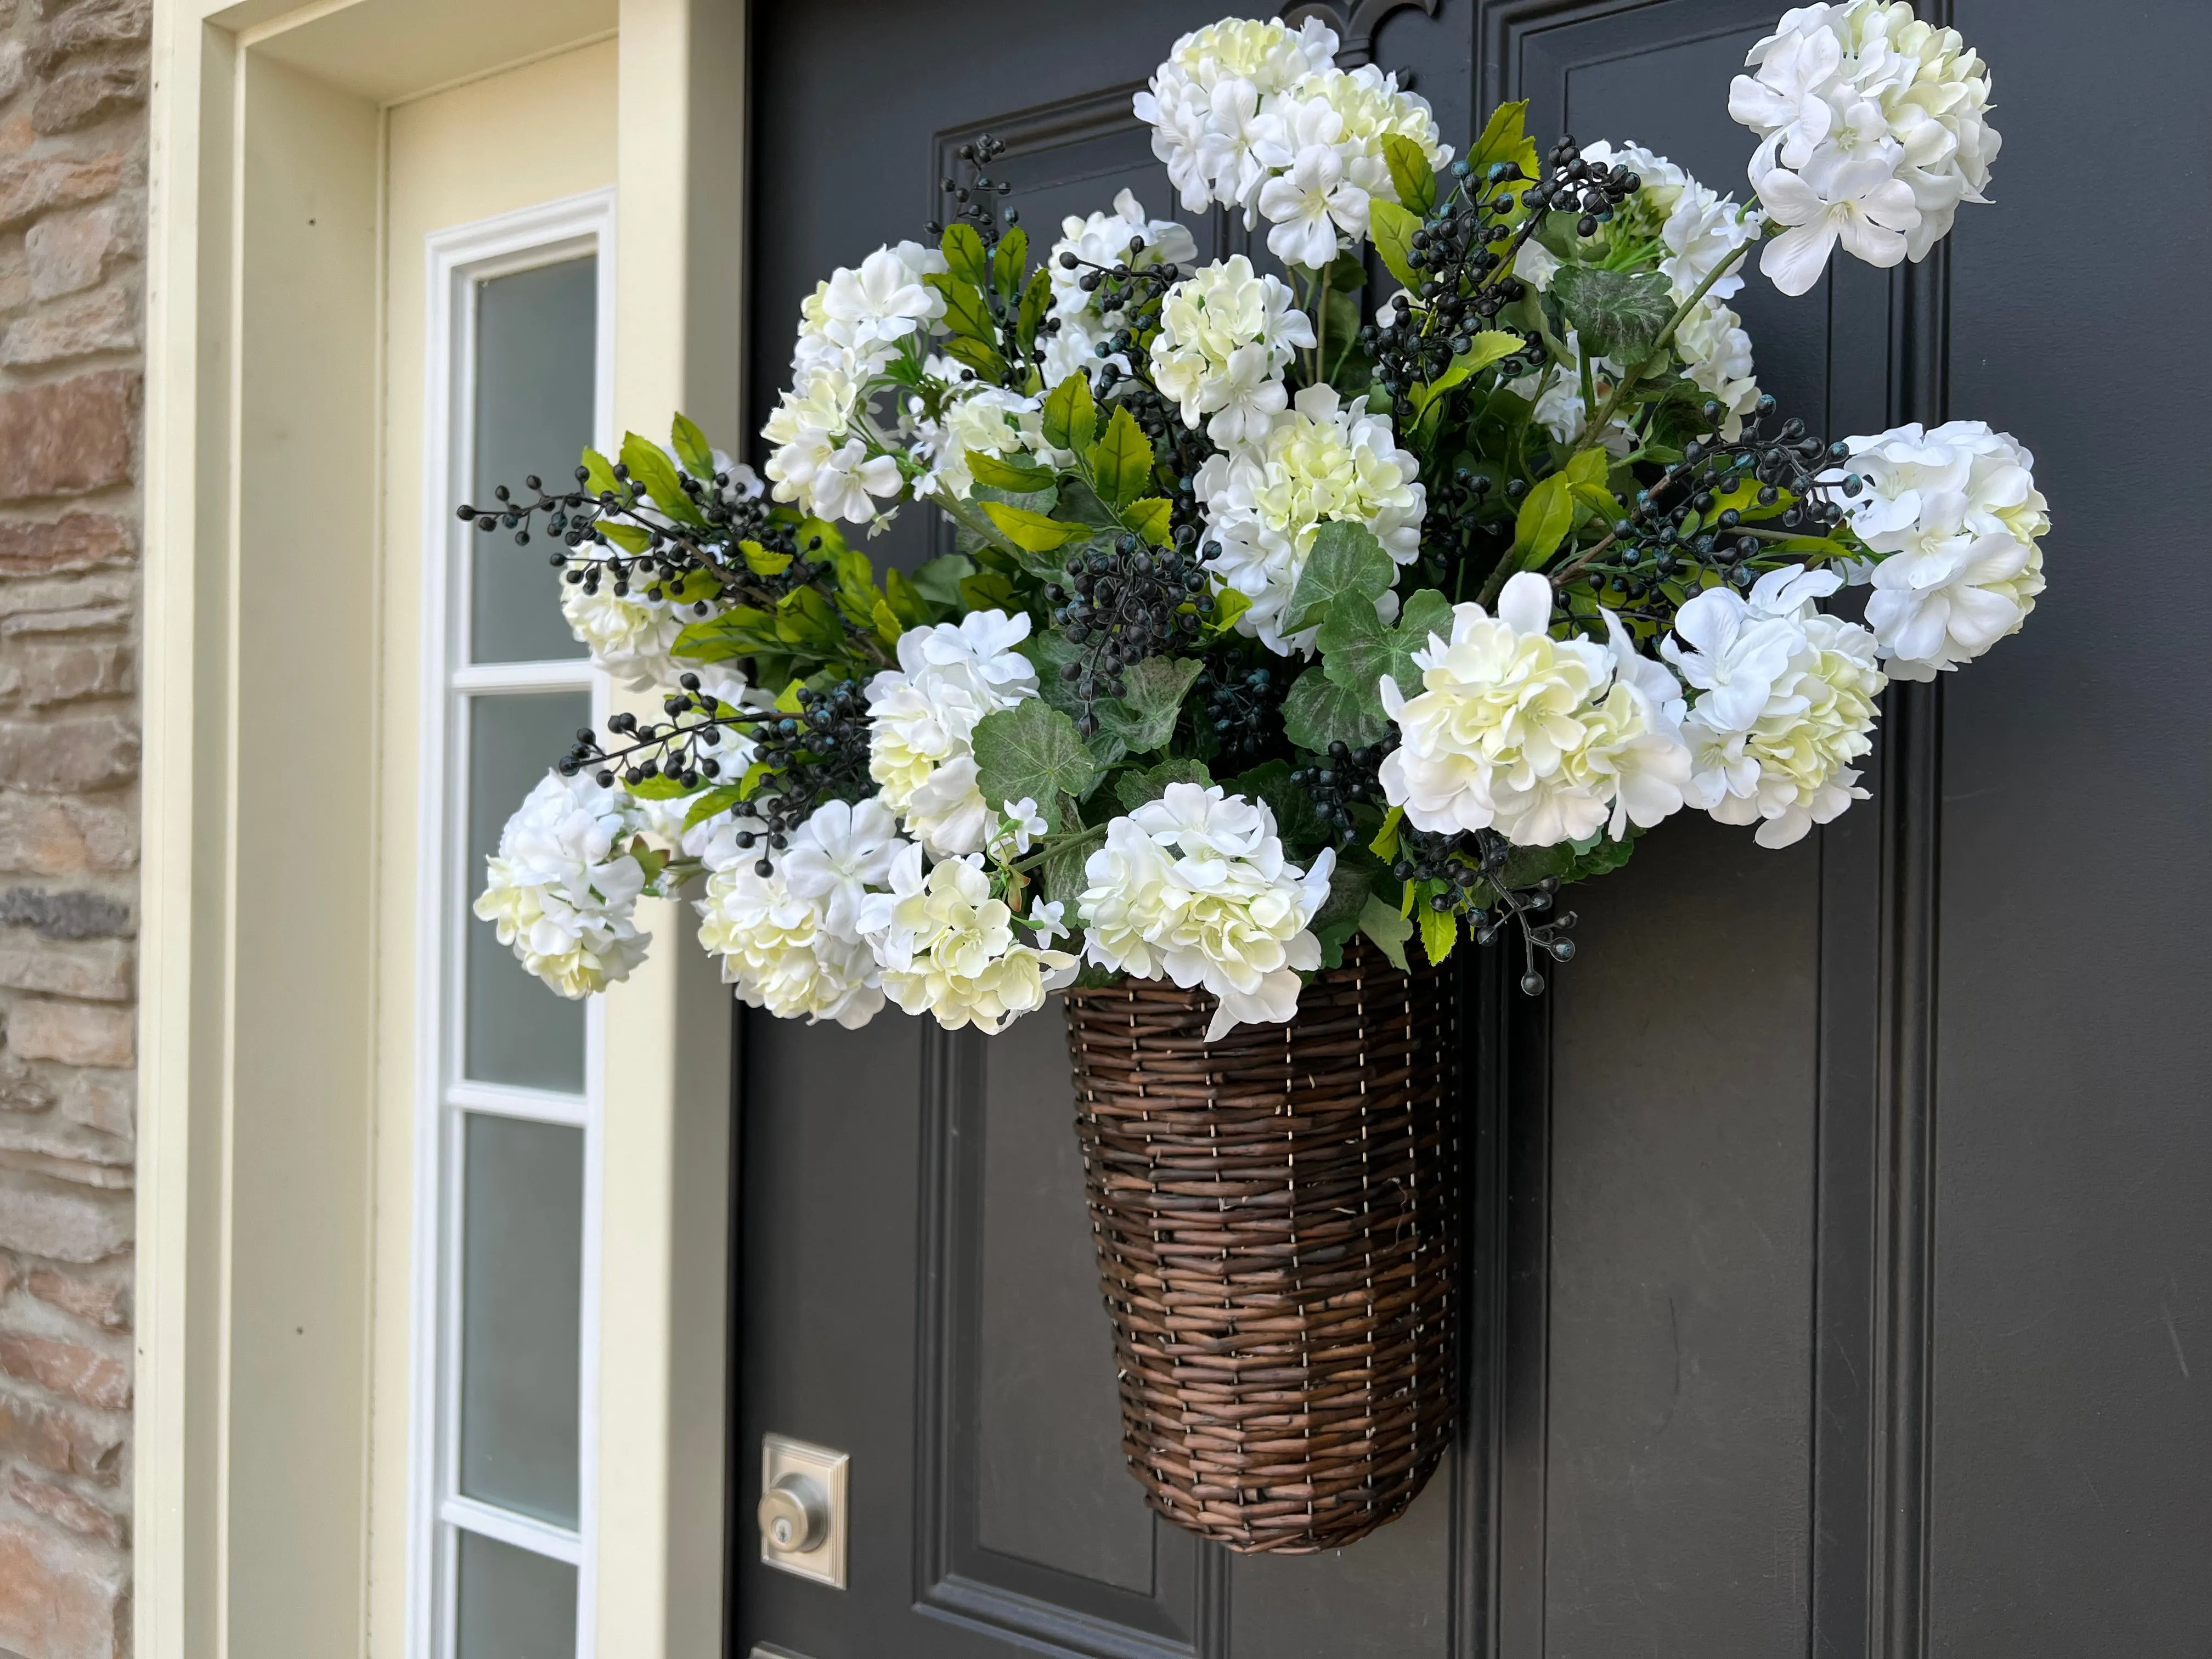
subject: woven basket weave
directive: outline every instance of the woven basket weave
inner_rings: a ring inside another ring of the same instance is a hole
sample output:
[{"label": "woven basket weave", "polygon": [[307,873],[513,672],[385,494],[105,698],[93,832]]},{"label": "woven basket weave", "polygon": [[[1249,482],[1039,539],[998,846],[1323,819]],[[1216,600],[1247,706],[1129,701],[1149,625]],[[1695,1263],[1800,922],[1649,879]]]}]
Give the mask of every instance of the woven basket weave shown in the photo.
[{"label": "woven basket weave", "polygon": [[1066,1002],[1080,1139],[1105,1297],[1115,1328],[1127,1456],[1154,1508],[1183,1527],[1242,1552],[1304,1553],[1343,1547],[1395,1517],[1419,1492],[1448,1444],[1454,1415],[1458,1155],[1451,1111],[1457,1042],[1447,975],[1393,969],[1360,941],[1340,968],[1316,976],[1290,1025],[1243,1026],[1208,1045],[1213,998],[1149,981],[1068,993]]}]

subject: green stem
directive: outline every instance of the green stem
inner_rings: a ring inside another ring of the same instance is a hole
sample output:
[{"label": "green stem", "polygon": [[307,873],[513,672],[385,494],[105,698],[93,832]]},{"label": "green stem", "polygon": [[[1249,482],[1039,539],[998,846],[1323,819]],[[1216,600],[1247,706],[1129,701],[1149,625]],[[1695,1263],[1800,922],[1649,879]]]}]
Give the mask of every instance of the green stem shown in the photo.
[{"label": "green stem", "polygon": [[[1656,365],[1676,331],[1718,280],[1749,255],[1747,248],[1733,258],[1725,258],[1717,263],[1691,294],[1682,301],[1655,339],[1650,351],[1641,362],[1626,370],[1616,383],[1601,412],[1585,427],[1585,437],[1596,441],[1635,383]],[[1753,210],[1747,204],[1744,210],[1747,215]]]}]

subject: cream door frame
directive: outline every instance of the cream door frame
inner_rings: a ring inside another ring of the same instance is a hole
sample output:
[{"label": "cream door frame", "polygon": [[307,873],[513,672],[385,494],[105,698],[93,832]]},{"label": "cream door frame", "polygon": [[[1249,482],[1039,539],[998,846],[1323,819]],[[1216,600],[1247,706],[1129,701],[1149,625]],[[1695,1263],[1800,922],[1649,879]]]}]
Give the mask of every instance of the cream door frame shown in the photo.
[{"label": "cream door frame", "polygon": [[[617,33],[617,423],[657,432],[678,406],[718,433],[738,429],[742,147],[743,0],[166,0],[155,8],[144,472],[147,514],[134,1645],[142,1659],[402,1657],[383,1540],[405,1522],[379,1509],[377,1421],[407,1407],[375,1386],[378,1215],[411,1199],[379,1177],[380,955],[414,948],[378,910],[373,874],[392,858],[381,771],[383,668],[395,645],[380,628],[384,111],[394,102]],[[714,1655],[721,1639],[729,1002],[695,954],[670,948],[608,1001],[597,1545],[599,1651],[641,1656]],[[672,946],[684,930],[666,914],[652,920]]]}]

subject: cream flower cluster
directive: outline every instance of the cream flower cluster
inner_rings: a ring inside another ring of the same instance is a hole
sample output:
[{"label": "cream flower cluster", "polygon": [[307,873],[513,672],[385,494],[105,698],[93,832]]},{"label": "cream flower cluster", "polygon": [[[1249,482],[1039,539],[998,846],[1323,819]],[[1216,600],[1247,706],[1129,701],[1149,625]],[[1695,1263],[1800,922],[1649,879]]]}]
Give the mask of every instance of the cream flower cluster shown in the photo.
[{"label": "cream flower cluster", "polygon": [[[926,368],[950,387],[935,420],[916,415],[911,422],[910,454],[927,469],[915,484],[916,496],[935,496],[941,500],[967,500],[972,492],[975,478],[968,459],[971,452],[1027,460],[1052,453],[1042,437],[1042,400],[977,381],[963,381],[960,366],[934,356]],[[921,399],[912,400],[918,412]]]},{"label": "cream flower cluster", "polygon": [[[1207,459],[1195,478],[1196,495],[1207,517],[1207,540],[1220,550],[1207,561],[1227,584],[1252,600],[1236,626],[1280,655],[1310,652],[1314,629],[1283,634],[1285,611],[1322,523],[1356,522],[1370,531],[1397,564],[1409,564],[1417,557],[1426,501],[1417,456],[1397,445],[1389,416],[1370,412],[1364,402],[1346,405],[1326,383],[1304,389],[1260,441]],[[1395,596],[1386,594],[1377,606],[1387,621],[1396,616]]]},{"label": "cream flower cluster", "polygon": [[[1195,264],[1198,248],[1188,229],[1178,222],[1150,219],[1130,190],[1123,189],[1115,198],[1114,211],[1065,217],[1061,239],[1053,246],[1046,262],[1053,295],[1048,315],[1057,325],[1045,341],[1042,375],[1048,388],[1079,371],[1095,376],[1107,362],[1126,375],[1133,367],[1124,354],[1100,355],[1098,348],[1122,326],[1121,311],[1103,309],[1095,287],[1083,284],[1085,276],[1125,264],[1134,270]],[[1077,263],[1070,267],[1064,256],[1073,255]]]},{"label": "cream flower cluster", "polygon": [[476,915],[495,925],[500,943],[511,946],[525,968],[565,997],[577,999],[626,978],[646,955],[651,939],[635,926],[635,908],[645,884],[643,868],[620,844],[631,827],[628,795],[618,789],[600,787],[588,774],[566,779],[550,773],[537,785],[503,828],[497,853],[488,860],[488,887],[474,903]]},{"label": "cream flower cluster", "polygon": [[1607,613],[1608,642],[1551,637],[1551,584],[1540,574],[1523,571],[1504,585],[1495,617],[1471,601],[1455,605],[1449,640],[1435,636],[1413,659],[1422,671],[1421,689],[1409,699],[1389,675],[1380,682],[1383,707],[1402,732],[1401,744],[1384,762],[1379,775],[1387,798],[1417,829],[1444,833],[1494,829],[1521,846],[1544,846],[1652,826],[1682,806],[1691,765],[1679,731],[1684,702],[1666,667],[1639,654],[1619,621]]},{"label": "cream flower cluster", "polygon": [[1215,204],[1243,210],[1249,228],[1262,216],[1271,222],[1268,250],[1287,264],[1317,269],[1367,236],[1371,199],[1397,200],[1383,145],[1394,135],[1415,141],[1436,167],[1451,160],[1427,103],[1372,64],[1346,72],[1333,66],[1338,37],[1310,17],[1295,32],[1281,22],[1229,19],[1184,36],[1134,101],[1135,114],[1153,127],[1153,151],[1165,164],[1188,210],[1199,213]]},{"label": "cream flower cluster", "polygon": [[[1505,389],[1531,404],[1533,418],[1559,443],[1574,447],[1581,442],[1590,413],[1583,398],[1579,367],[1582,347],[1577,331],[1569,325],[1562,342],[1565,354],[1559,362],[1505,382]],[[1635,447],[1635,437],[1628,425],[1617,416],[1610,421],[1601,441],[1606,448],[1617,456],[1626,455]],[[1593,388],[1601,403],[1611,386],[1621,372],[1620,365],[1600,356],[1590,360]],[[1531,240],[1523,249],[1539,245]]]},{"label": "cream flower cluster", "polygon": [[922,279],[949,268],[941,252],[907,240],[878,249],[855,268],[841,268],[802,304],[802,319],[793,362],[793,381],[763,429],[774,450],[765,467],[776,498],[816,517],[879,526],[887,518],[876,501],[899,494],[902,482],[896,461],[863,434],[860,420],[875,377],[917,332],[924,337],[945,313],[945,301]]},{"label": "cream flower cluster", "polygon": [[1863,491],[1842,498],[1854,531],[1881,559],[1873,567],[1866,617],[1891,678],[1927,680],[1982,655],[2000,639],[2019,631],[2045,586],[2039,539],[2048,530],[2047,503],[2033,480],[2033,457],[2017,440],[1978,422],[1958,421],[1925,430],[1918,422],[1847,441]]},{"label": "cream flower cluster", "polygon": [[1006,902],[992,894],[992,882],[979,855],[945,859],[924,871],[921,848],[908,844],[891,865],[887,891],[869,897],[860,921],[879,964],[884,991],[907,1013],[929,1012],[948,1030],[972,1024],[994,1034],[1014,1018],[1041,1007],[1047,994],[1072,982],[1080,964],[1074,955],[1048,947],[1066,929],[1060,926],[1062,906],[1037,902],[1027,920],[1018,918]]},{"label": "cream flower cluster", "polygon": [[1986,68],[1955,31],[1920,21],[1906,0],[1849,0],[1795,8],[1747,56],[1754,74],[1737,76],[1730,88],[1729,114],[1761,137],[1748,172],[1766,215],[1789,228],[1764,249],[1761,268],[1784,294],[1802,295],[1817,282],[1836,244],[1878,267],[1922,258],[1949,231],[1960,202],[1980,202],[2002,141],[1987,119],[1991,89]]},{"label": "cream flower cluster", "polygon": [[1088,959],[1109,969],[1153,979],[1165,975],[1182,988],[1202,987],[1220,999],[1206,1038],[1214,1041],[1240,1023],[1283,1023],[1294,1015],[1301,986],[1298,970],[1320,967],[1320,946],[1308,926],[1328,896],[1335,852],[1325,848],[1305,871],[1286,861],[1272,812],[1265,804],[1225,794],[1223,787],[1175,782],[1159,798],[1109,823],[1106,842],[1085,863],[1087,886],[1079,901]]},{"label": "cream flower cluster", "polygon": [[1835,572],[1790,566],[1767,573],[1744,597],[1726,587],[1708,588],[1682,605],[1661,651],[1699,694],[1682,724],[1692,762],[1687,799],[1723,823],[1759,825],[1755,840],[1769,848],[1790,845],[1868,795],[1850,763],[1868,753],[1885,676],[1877,665],[1875,637],[1866,628],[1818,613],[1814,604],[1842,585]]},{"label": "cream flower cluster", "polygon": [[933,856],[948,857],[979,852],[993,826],[993,814],[976,784],[977,770],[970,745],[974,729],[986,715],[1037,695],[1036,669],[1016,648],[1030,634],[1030,618],[994,611],[971,612],[957,623],[908,629],[897,641],[898,668],[878,673],[866,689],[871,711],[871,773],[887,806],[904,817],[908,830]]},{"label": "cream flower cluster", "polygon": [[865,899],[887,882],[896,856],[911,845],[898,836],[896,818],[880,801],[871,799],[854,805],[833,800],[818,808],[798,830],[769,876],[760,874],[751,850],[740,851],[728,836],[718,836],[704,854],[711,872],[698,909],[700,944],[721,960],[723,977],[742,1000],[780,1018],[829,1018],[850,1030],[865,1025],[884,1005],[879,966],[859,926]]},{"label": "cream flower cluster", "polygon": [[1169,290],[1161,306],[1160,331],[1149,348],[1154,382],[1160,392],[1179,402],[1185,426],[1195,428],[1205,416],[1208,435],[1224,449],[1263,441],[1289,403],[1283,376],[1295,349],[1310,349],[1316,343],[1312,326],[1287,285],[1272,275],[1257,275],[1244,254],[1205,266]]}]

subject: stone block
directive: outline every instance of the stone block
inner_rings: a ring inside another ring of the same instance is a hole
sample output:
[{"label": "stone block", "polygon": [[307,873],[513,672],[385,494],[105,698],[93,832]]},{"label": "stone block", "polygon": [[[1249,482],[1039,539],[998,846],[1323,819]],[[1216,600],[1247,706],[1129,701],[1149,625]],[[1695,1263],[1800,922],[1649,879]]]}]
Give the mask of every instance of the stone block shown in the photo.
[{"label": "stone block", "polygon": [[0,45],[0,101],[10,98],[24,86],[28,69],[28,56],[26,46],[21,40],[12,40]]},{"label": "stone block", "polygon": [[14,1054],[0,1050],[0,1112],[33,1114],[46,1112],[54,1103],[55,1093],[46,1078]]},{"label": "stone block", "polygon": [[64,1117],[75,1123],[126,1142],[134,1139],[137,1085],[135,1073],[123,1074],[109,1071],[85,1071],[69,1076],[62,1088],[58,1108]]},{"label": "stone block", "polygon": [[97,1279],[49,1267],[33,1268],[24,1281],[31,1295],[102,1329],[126,1330],[130,1324],[130,1284],[127,1277]]},{"label": "stone block", "polygon": [[[131,479],[142,380],[137,370],[106,369],[49,384],[0,393],[0,500],[18,501],[88,492],[128,482]],[[0,166],[0,207],[4,207],[5,167]]]},{"label": "stone block", "polygon": [[0,522],[0,574],[53,574],[122,563],[134,556],[137,544],[136,529],[130,521],[109,514],[73,512],[49,522]]},{"label": "stone block", "polygon": [[114,1659],[129,1650],[129,1559],[119,1553],[52,1532],[29,1519],[0,1518],[0,1647],[40,1659]]},{"label": "stone block", "polygon": [[118,151],[88,160],[48,155],[18,155],[0,163],[0,228],[14,228],[52,210],[95,202],[112,195],[125,181],[128,155]]},{"label": "stone block", "polygon": [[135,1064],[135,1014],[131,1010],[74,1001],[24,1000],[16,1002],[8,1015],[8,1047],[25,1059],[53,1060],[71,1065],[124,1068]]},{"label": "stone block", "polygon": [[0,1176],[0,1247],[53,1261],[84,1265],[105,1261],[130,1248],[134,1235],[135,1206],[130,1194],[70,1187],[38,1176],[10,1172]]},{"label": "stone block", "polygon": [[122,695],[133,689],[133,654],[127,643],[109,641],[37,646],[27,648],[10,659],[0,659],[0,696],[13,696],[31,708],[40,708],[90,698]]},{"label": "stone block", "polygon": [[41,87],[32,110],[33,126],[41,134],[52,135],[76,130],[145,101],[148,81],[146,66],[134,63],[83,64],[64,70]]},{"label": "stone block", "polygon": [[39,1478],[18,1466],[9,1470],[9,1487],[13,1495],[27,1508],[79,1534],[101,1540],[118,1549],[126,1546],[127,1528],[123,1517],[58,1484]]},{"label": "stone block", "polygon": [[77,1409],[58,1402],[50,1402],[11,1388],[0,1388],[0,1454],[21,1457],[58,1474],[72,1474],[112,1486],[119,1480],[125,1432],[118,1419],[112,1422],[96,1421]]},{"label": "stone block", "polygon": [[117,205],[111,202],[96,207],[55,213],[33,224],[25,237],[30,297],[41,301],[91,288],[102,278],[107,259],[117,251]]},{"label": "stone block", "polygon": [[0,344],[0,362],[11,367],[34,367],[104,352],[134,349],[139,343],[139,309],[136,295],[118,288],[110,288],[62,302],[52,308],[11,324]]},{"label": "stone block", "polygon": [[151,0],[79,0],[49,21],[46,37],[46,52],[56,56],[82,51],[88,47],[146,41],[150,33]]},{"label": "stone block", "polygon": [[133,997],[133,948],[126,940],[107,939],[74,944],[40,940],[25,940],[19,935],[14,939],[0,940],[0,987],[94,1001],[126,1002]]},{"label": "stone block", "polygon": [[138,769],[139,740],[133,722],[118,714],[104,714],[64,720],[0,722],[0,782],[44,793],[75,793],[100,789],[135,779]]},{"label": "stone block", "polygon": [[[137,863],[138,819],[135,810],[107,801],[85,801],[0,793],[0,871],[50,876],[129,870]],[[79,901],[98,902],[108,915],[119,915],[127,932],[128,913],[119,906],[91,895],[76,895]],[[20,888],[0,898],[0,910],[25,894]],[[57,896],[34,895],[42,899]]]},{"label": "stone block", "polygon": [[101,1411],[128,1411],[132,1395],[129,1362],[77,1343],[19,1332],[0,1331],[0,1370]]},{"label": "stone block", "polygon": [[0,894],[0,923],[26,927],[48,939],[78,939],[130,937],[134,931],[130,908],[123,903],[95,893],[79,890],[48,892],[18,887]]}]

